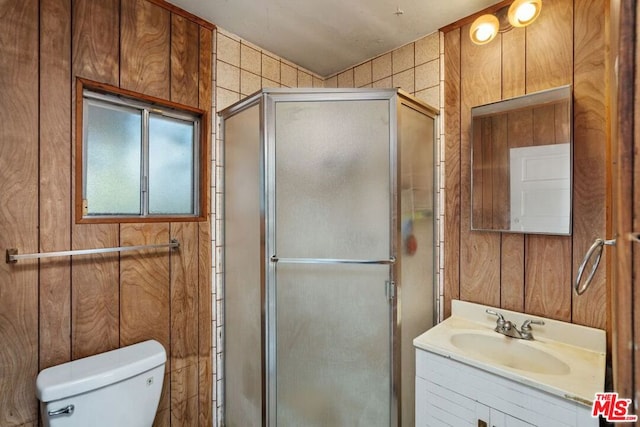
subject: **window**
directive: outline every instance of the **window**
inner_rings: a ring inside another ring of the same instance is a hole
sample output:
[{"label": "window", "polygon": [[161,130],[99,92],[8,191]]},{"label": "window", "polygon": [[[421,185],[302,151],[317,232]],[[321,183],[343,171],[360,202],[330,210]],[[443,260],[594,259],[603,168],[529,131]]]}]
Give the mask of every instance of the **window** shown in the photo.
[{"label": "window", "polygon": [[206,115],[204,111],[133,93],[101,84],[80,80],[78,90],[82,97],[79,107],[78,116],[83,122],[77,127],[81,132],[76,159],[82,159],[81,170],[76,176],[82,183],[76,186],[78,214],[79,222],[120,222],[129,218],[138,221],[142,218],[153,220],[189,220],[206,219],[205,202],[206,197],[204,171],[206,163],[204,126]]}]

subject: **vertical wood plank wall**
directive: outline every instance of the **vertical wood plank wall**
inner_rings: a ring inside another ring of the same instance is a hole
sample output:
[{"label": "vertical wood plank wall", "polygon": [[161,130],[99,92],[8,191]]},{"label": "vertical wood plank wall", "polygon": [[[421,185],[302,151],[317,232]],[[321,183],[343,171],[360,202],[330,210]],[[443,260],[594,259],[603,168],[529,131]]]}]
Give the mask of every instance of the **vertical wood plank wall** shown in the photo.
[{"label": "vertical wood plank wall", "polygon": [[[213,26],[182,12],[160,0],[12,0],[0,2],[0,94],[0,113],[4,122],[0,130],[0,239],[2,250],[16,248],[25,253],[131,245],[166,243],[172,238],[180,240],[181,249],[34,260],[0,266],[0,426],[39,425],[39,409],[35,394],[35,378],[40,369],[148,339],[156,339],[164,345],[168,356],[163,392],[155,425],[161,426],[211,425],[211,285],[210,222],[169,223],[75,224],[73,211],[76,77],[86,78],[211,111],[211,59]],[[203,132],[209,136],[211,123],[203,125]],[[209,189],[209,176],[204,183]]]},{"label": "vertical wood plank wall", "polygon": [[[605,268],[601,267],[588,291],[578,298],[572,291],[572,283],[577,273],[577,267],[584,254],[596,237],[606,237],[606,194],[609,141],[606,105],[606,80],[605,46],[608,10],[608,2],[604,0],[546,0],[538,19],[527,28],[516,28],[500,35],[488,45],[477,46],[468,39],[470,23],[445,33],[445,129],[446,133],[445,264],[445,317],[450,313],[450,300],[455,298],[544,316],[600,328],[607,328],[606,278]],[[474,106],[559,86],[572,83],[574,94],[574,128],[572,236],[551,236],[470,231],[470,109]]]}]

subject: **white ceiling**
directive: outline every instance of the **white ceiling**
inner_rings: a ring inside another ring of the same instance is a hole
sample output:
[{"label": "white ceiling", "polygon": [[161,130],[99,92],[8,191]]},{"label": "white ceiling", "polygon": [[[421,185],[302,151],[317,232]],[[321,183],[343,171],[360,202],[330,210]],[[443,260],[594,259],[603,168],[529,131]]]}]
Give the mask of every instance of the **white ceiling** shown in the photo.
[{"label": "white ceiling", "polygon": [[498,2],[494,0],[271,0],[168,0],[172,3],[275,54],[324,77],[329,76],[427,35],[449,24]]}]

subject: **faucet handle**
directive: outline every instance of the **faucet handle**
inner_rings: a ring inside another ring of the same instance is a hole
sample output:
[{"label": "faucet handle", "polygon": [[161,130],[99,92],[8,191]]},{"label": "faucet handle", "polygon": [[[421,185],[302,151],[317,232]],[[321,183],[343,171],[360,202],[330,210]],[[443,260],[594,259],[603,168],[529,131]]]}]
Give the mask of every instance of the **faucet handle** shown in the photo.
[{"label": "faucet handle", "polygon": [[539,325],[543,325],[545,324],[544,321],[540,320],[526,319],[528,320],[525,320],[521,328],[522,331],[531,331],[531,324]]},{"label": "faucet handle", "polygon": [[497,328],[500,327],[500,328],[504,326],[506,322],[502,314],[496,311],[489,309],[487,309],[485,310],[487,314],[493,315],[498,317],[497,321],[496,319]]}]

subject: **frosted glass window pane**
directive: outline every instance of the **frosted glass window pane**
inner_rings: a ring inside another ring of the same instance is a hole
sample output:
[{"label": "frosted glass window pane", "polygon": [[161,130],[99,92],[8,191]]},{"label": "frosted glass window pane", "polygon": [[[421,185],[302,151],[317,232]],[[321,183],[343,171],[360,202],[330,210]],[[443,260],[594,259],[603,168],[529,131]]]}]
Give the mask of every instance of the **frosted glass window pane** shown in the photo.
[{"label": "frosted glass window pane", "polygon": [[85,192],[89,215],[132,214],[140,214],[141,210],[140,188],[141,140],[141,113],[137,110],[110,106],[92,102],[88,102],[88,119],[86,125],[86,139],[84,145],[86,153]]},{"label": "frosted glass window pane", "polygon": [[389,100],[367,101],[283,102],[276,103],[276,164],[277,254],[281,257],[301,257],[383,259],[389,256],[390,193]]},{"label": "frosted glass window pane", "polygon": [[194,214],[194,123],[156,115],[151,115],[149,119],[149,214]]}]

